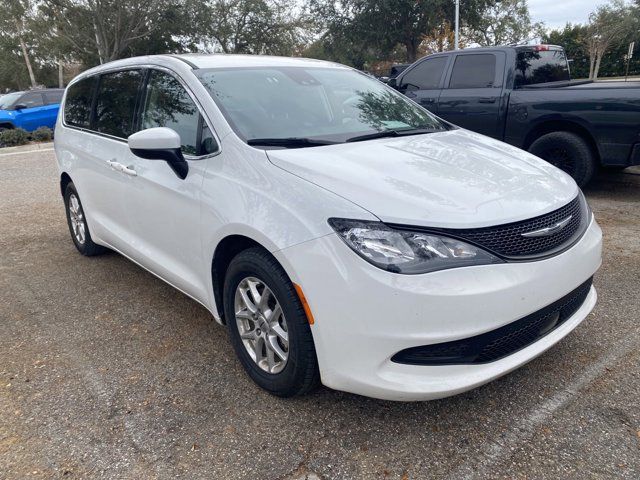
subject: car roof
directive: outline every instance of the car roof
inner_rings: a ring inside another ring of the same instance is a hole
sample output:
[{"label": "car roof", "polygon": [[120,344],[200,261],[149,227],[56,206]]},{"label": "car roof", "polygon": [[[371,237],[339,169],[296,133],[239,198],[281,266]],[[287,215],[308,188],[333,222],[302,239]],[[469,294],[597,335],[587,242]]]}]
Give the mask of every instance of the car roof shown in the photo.
[{"label": "car roof", "polygon": [[270,66],[279,67],[291,66],[310,67],[327,67],[350,68],[337,63],[326,61],[300,57],[289,57],[262,55],[222,54],[181,54],[172,56],[190,63],[199,68],[241,67],[244,66],[266,67]]},{"label": "car roof", "polygon": [[189,66],[193,69],[244,67],[284,67],[288,66],[336,68],[350,69],[351,68],[337,63],[299,57],[285,57],[262,55],[216,54],[180,54],[166,55],[154,55],[135,57],[113,61],[94,67],[83,72],[74,80],[78,79],[107,70],[121,68],[127,68],[150,64],[161,65],[169,65],[179,63]]}]

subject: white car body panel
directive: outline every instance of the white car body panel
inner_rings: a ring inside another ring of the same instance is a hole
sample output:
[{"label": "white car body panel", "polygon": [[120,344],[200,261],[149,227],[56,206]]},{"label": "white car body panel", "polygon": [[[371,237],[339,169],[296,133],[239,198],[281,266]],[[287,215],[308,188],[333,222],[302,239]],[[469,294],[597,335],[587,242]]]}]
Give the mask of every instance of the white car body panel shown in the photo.
[{"label": "white car body panel", "polygon": [[[490,364],[428,367],[395,364],[389,360],[393,353],[412,346],[458,339],[492,330],[534,312],[563,296],[592,276],[601,262],[601,232],[594,220],[580,241],[559,255],[534,261],[457,268],[419,275],[399,275],[376,268],[351,251],[326,222],[331,217],[378,221],[417,226],[472,228],[523,220],[552,211],[574,199],[579,191],[573,180],[561,171],[527,153],[503,143],[464,130],[319,147],[267,151],[246,145],[236,134],[193,71],[194,67],[270,65],[348,68],[336,64],[303,59],[227,55],[142,57],[118,61],[87,71],[78,77],[134,66],[168,70],[188,88],[220,146],[219,152],[199,159],[187,159],[190,173],[182,181],[165,162],[135,157],[125,141],[65,126],[62,113],[57,120],[55,146],[60,173],[70,175],[82,200],[93,241],[111,247],[203,304],[219,321],[223,307],[216,303],[211,271],[213,257],[220,242],[233,235],[249,237],[274,255],[292,280],[302,286],[316,321],[312,328],[323,384],[333,388],[390,400],[423,400],[451,395],[490,381],[539,355],[575,328],[594,306],[596,296],[594,288],[581,308],[563,325],[525,349]],[[136,172],[135,177],[110,168],[107,163],[113,159]]]},{"label": "white car body panel", "polygon": [[459,129],[446,132],[400,138],[391,138],[313,148],[269,151],[268,155],[273,163],[299,176],[348,198],[385,221],[391,223],[436,227],[471,228],[512,222],[544,214],[567,203],[578,195],[576,183],[565,173],[532,155],[498,141],[466,130]]}]

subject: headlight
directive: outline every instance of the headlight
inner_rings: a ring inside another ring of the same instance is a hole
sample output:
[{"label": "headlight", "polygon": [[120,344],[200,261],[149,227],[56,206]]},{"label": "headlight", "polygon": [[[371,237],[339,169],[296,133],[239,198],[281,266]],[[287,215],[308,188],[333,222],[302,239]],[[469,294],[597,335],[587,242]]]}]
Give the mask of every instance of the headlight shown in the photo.
[{"label": "headlight", "polygon": [[435,234],[393,229],[379,222],[332,218],[328,222],[348,246],[360,256],[375,266],[394,273],[411,274],[419,274],[456,267],[497,263],[503,263],[503,261],[490,253],[475,246],[452,238]]}]

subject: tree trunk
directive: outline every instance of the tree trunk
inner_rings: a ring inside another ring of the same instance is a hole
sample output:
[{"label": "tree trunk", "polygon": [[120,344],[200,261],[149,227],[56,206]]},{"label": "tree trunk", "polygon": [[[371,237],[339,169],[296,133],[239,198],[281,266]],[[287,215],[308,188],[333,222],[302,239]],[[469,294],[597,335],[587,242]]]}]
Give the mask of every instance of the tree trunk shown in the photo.
[{"label": "tree trunk", "polygon": [[590,50],[589,55],[590,61],[589,76],[589,80],[593,79],[593,77],[595,66],[595,61],[596,53]]},{"label": "tree trunk", "polygon": [[20,38],[20,45],[28,71],[32,88],[37,88],[37,83],[35,77],[30,60],[28,54],[27,47],[21,35]]},{"label": "tree trunk", "polygon": [[590,78],[594,81],[597,80],[600,66],[602,57],[602,52],[599,52],[595,65],[592,77]]},{"label": "tree trunk", "polygon": [[418,45],[417,44],[412,38],[411,40],[409,40],[405,41],[406,53],[407,62],[412,63],[416,61]]},{"label": "tree trunk", "polygon": [[64,73],[63,60],[59,58],[58,63],[58,80],[59,88],[64,88]]}]

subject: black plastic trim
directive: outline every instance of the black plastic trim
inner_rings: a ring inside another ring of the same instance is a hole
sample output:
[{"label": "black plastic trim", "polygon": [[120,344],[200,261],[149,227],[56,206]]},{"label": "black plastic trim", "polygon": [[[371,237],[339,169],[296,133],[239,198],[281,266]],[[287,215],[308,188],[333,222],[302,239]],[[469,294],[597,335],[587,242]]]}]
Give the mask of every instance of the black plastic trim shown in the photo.
[{"label": "black plastic trim", "polygon": [[391,361],[402,364],[423,365],[481,364],[493,362],[510,355],[536,342],[553,331],[574,315],[585,302],[591,287],[593,278],[592,277],[568,294],[551,304],[531,314],[497,329],[475,336],[452,341],[408,348],[393,355]]}]

